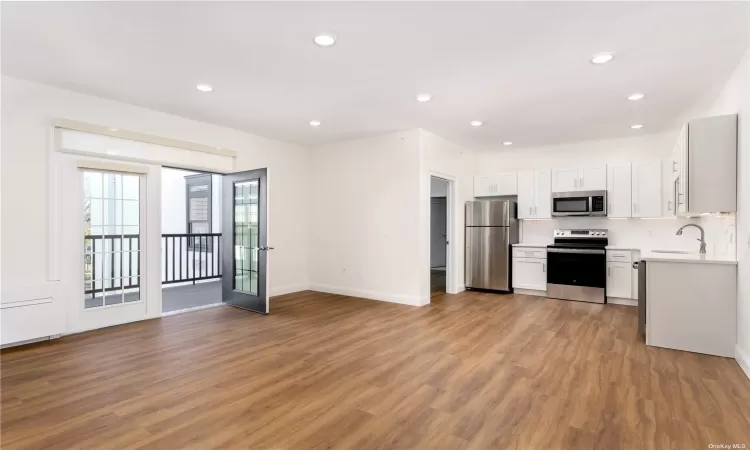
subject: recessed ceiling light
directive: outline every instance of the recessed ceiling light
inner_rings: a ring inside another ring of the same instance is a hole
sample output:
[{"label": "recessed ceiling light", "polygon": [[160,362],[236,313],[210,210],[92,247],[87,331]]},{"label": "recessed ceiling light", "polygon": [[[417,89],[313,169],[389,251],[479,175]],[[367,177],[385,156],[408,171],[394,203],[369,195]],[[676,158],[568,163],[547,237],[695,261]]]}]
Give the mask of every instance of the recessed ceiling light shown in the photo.
[{"label": "recessed ceiling light", "polygon": [[642,99],[644,96],[644,94],[642,93],[633,93],[627,97],[628,99],[633,101]]},{"label": "recessed ceiling light", "polygon": [[204,92],[211,92],[213,89],[211,85],[205,84],[198,84],[196,87],[199,91]]},{"label": "recessed ceiling light", "polygon": [[508,146],[512,145],[512,142],[510,141],[506,141],[502,143],[504,144],[502,145]]},{"label": "recessed ceiling light", "polygon": [[336,38],[334,36],[330,35],[317,35],[319,36],[315,36],[314,41],[316,45],[323,47],[327,47],[331,46],[336,42]]},{"label": "recessed ceiling light", "polygon": [[310,126],[315,127],[319,127],[321,124],[321,122],[317,120],[313,120],[309,122]]},{"label": "recessed ceiling light", "polygon": [[420,94],[416,97],[419,102],[427,102],[431,100],[432,96],[429,94]]},{"label": "recessed ceiling light", "polygon": [[602,64],[606,63],[610,61],[614,58],[614,55],[610,53],[600,53],[592,58],[591,61],[594,64]]},{"label": "recessed ceiling light", "polygon": [[639,129],[643,128],[643,125],[641,124],[635,124],[630,126],[631,129]]},{"label": "recessed ceiling light", "polygon": [[471,120],[470,125],[473,127],[479,127],[483,125],[483,122],[476,120],[472,121]]},{"label": "recessed ceiling light", "polygon": [[110,131],[114,131],[112,132],[117,131],[119,130],[116,128],[110,128]]}]

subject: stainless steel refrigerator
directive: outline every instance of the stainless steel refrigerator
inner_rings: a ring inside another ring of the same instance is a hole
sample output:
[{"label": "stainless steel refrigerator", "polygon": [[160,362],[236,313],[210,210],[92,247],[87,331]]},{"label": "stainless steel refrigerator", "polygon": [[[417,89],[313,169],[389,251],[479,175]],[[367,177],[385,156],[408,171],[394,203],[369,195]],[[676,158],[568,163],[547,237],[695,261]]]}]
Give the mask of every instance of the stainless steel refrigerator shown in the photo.
[{"label": "stainless steel refrigerator", "polygon": [[504,200],[467,201],[465,209],[465,284],[467,288],[503,291],[511,291],[511,245],[517,243],[519,239],[516,202]]}]

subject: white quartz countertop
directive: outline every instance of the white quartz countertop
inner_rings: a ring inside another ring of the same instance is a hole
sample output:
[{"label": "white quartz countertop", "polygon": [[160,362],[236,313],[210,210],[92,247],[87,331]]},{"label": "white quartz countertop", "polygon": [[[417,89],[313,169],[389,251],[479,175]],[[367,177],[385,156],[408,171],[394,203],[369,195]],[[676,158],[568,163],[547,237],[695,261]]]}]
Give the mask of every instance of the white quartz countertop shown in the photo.
[{"label": "white quartz countertop", "polygon": [[517,244],[512,244],[513,247],[521,247],[540,248],[546,248],[548,244],[531,244],[519,243],[515,243]]},{"label": "white quartz countertop", "polygon": [[733,259],[729,259],[715,256],[697,253],[682,254],[664,253],[656,253],[648,251],[641,254],[641,260],[647,261],[668,262],[693,263],[702,264],[718,264],[737,265],[737,261]]},{"label": "white quartz countertop", "polygon": [[629,246],[631,247],[625,246],[613,246],[609,245],[604,248],[607,250],[611,250],[632,251],[640,251],[640,248]]}]

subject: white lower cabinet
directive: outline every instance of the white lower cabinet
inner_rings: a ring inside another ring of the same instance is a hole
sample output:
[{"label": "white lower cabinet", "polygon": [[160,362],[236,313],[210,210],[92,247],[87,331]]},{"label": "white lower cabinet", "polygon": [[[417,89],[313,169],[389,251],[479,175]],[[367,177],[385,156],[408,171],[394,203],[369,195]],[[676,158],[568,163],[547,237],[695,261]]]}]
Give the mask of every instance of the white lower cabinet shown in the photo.
[{"label": "white lower cabinet", "polygon": [[607,297],[613,297],[629,299],[632,298],[632,263],[626,262],[607,262],[607,274],[606,293]]},{"label": "white lower cabinet", "polygon": [[514,288],[546,291],[546,260],[526,258],[516,258],[514,261],[513,286]]},{"label": "white lower cabinet", "polygon": [[637,269],[640,253],[638,250],[616,250],[607,250],[606,257],[606,294],[609,303],[617,303],[635,306],[638,295],[638,273]]},{"label": "white lower cabinet", "polygon": [[513,263],[512,285],[514,289],[519,289],[539,291],[546,291],[547,277],[547,271],[546,248],[520,247],[514,247],[513,252]]}]

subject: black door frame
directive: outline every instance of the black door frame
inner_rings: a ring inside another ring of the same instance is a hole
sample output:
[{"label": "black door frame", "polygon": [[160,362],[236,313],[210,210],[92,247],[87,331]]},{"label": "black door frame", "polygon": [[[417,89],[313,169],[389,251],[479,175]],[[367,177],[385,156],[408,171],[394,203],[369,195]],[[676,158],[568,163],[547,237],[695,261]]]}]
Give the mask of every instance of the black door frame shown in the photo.
[{"label": "black door frame", "polygon": [[[268,247],[267,240],[267,168],[226,174],[223,178],[222,201],[222,285],[222,301],[228,305],[267,315],[269,311],[266,288]],[[258,250],[257,295],[235,290],[235,238],[234,189],[235,183],[248,181],[259,180],[258,201],[258,231],[259,235]]]}]

